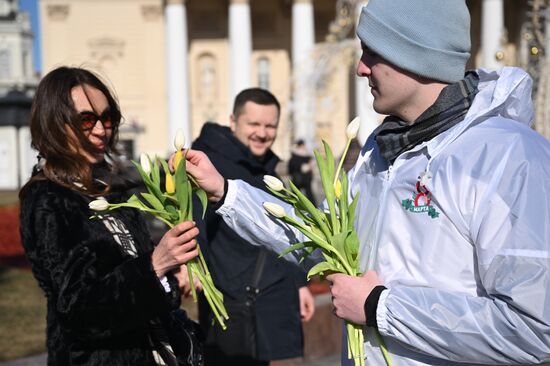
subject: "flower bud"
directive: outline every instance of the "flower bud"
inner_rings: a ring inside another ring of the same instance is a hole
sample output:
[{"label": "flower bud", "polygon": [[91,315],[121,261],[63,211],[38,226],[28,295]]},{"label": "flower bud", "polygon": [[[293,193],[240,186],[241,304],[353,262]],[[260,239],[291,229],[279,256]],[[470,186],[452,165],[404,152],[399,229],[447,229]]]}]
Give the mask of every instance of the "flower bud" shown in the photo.
[{"label": "flower bud", "polygon": [[270,214],[276,217],[277,218],[282,218],[286,216],[286,213],[283,207],[275,203],[269,202],[264,202],[263,205],[264,209]]},{"label": "flower bud", "polygon": [[166,181],[165,183],[166,193],[171,194],[173,194],[175,191],[175,184],[173,176],[168,172],[166,174]]},{"label": "flower bud", "polygon": [[176,135],[174,140],[174,144],[176,151],[181,151],[179,150],[183,149],[185,142],[185,138],[184,133],[182,129],[178,129],[176,132]]},{"label": "flower bud", "polygon": [[348,125],[346,129],[346,135],[349,140],[356,138],[360,125],[360,117],[355,117]]},{"label": "flower bud", "polygon": [[335,197],[338,199],[340,199],[342,192],[342,185],[340,179],[337,179],[334,187],[335,193]]},{"label": "flower bud", "polygon": [[151,165],[149,157],[146,153],[142,153],[140,156],[140,163],[141,167],[146,174],[149,175],[151,172]]},{"label": "flower bud", "polygon": [[274,191],[280,191],[284,189],[284,187],[283,182],[276,177],[269,175],[264,175],[263,180],[263,181],[266,185],[268,187]]},{"label": "flower bud", "polygon": [[90,202],[89,204],[89,208],[92,210],[97,211],[106,211],[109,207],[109,202],[103,198],[101,198]]}]

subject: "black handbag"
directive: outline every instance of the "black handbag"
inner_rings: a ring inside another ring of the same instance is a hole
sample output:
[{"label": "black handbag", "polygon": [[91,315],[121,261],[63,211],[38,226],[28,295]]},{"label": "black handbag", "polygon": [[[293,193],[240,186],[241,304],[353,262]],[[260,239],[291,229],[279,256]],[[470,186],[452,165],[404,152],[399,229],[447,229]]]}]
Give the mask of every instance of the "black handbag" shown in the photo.
[{"label": "black handbag", "polygon": [[246,357],[256,359],[258,355],[257,350],[256,327],[256,315],[255,308],[256,298],[259,293],[258,287],[263,270],[267,254],[265,250],[262,250],[257,261],[251,284],[246,287],[246,299],[243,301],[223,301],[227,310],[229,318],[226,323],[227,329],[223,330],[217,323],[209,329],[206,341],[207,347],[215,347],[218,352],[222,352],[227,357]]},{"label": "black handbag", "polygon": [[204,337],[200,328],[199,324],[189,318],[184,310],[178,309],[172,311],[167,329],[168,336],[170,345],[173,349],[176,357],[178,366],[204,366],[203,345]]}]

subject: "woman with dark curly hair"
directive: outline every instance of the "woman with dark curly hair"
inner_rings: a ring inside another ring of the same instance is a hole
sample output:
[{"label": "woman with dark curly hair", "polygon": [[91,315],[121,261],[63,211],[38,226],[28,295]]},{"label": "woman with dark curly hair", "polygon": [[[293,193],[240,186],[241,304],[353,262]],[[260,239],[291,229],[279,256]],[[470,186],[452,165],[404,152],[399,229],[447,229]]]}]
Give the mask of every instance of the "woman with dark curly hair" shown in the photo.
[{"label": "woman with dark curly hair", "polygon": [[181,288],[186,283],[179,268],[198,254],[195,238],[199,232],[193,222],[183,222],[167,232],[156,246],[152,244],[144,222],[137,210],[121,209],[90,218],[94,214],[87,204],[101,196],[114,203],[126,201],[128,195],[125,188],[116,182],[120,180],[115,148],[121,116],[118,104],[105,84],[92,72],[79,68],[59,67],[45,76],[37,88],[31,111],[32,146],[41,154],[41,165],[21,191],[21,236],[33,272],[48,300],[47,321],[48,365],[199,365],[202,357],[187,339],[194,336],[194,330],[179,309]]}]

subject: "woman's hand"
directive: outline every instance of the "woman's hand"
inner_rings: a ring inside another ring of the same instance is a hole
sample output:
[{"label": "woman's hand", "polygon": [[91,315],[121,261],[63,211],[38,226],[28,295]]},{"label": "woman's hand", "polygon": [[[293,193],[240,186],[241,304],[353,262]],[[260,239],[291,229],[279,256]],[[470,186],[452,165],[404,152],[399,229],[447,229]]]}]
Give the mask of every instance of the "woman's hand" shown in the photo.
[{"label": "woman's hand", "polygon": [[200,233],[194,222],[190,221],[186,221],[175,226],[164,235],[155,249],[152,255],[152,265],[159,279],[169,271],[179,267],[198,255],[197,241],[194,238]]},{"label": "woman's hand", "polygon": [[[189,278],[187,266],[184,264],[177,269],[172,271],[178,281],[180,289],[185,297],[189,297],[192,293]],[[192,278],[193,276],[193,282],[194,286],[197,291],[202,291],[202,285],[198,278],[197,278],[193,272]]]}]

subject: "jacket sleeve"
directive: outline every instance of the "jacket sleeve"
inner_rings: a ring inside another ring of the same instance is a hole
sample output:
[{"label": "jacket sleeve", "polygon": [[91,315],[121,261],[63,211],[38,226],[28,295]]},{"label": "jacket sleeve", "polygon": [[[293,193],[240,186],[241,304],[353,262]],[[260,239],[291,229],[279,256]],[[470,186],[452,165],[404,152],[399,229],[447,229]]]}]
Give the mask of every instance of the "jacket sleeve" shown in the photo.
[{"label": "jacket sleeve", "polygon": [[[290,245],[304,241],[303,234],[286,224],[270,216],[262,206],[263,202],[274,202],[284,207],[287,214],[297,220],[302,221],[294,215],[292,206],[261,190],[252,186],[241,180],[228,180],[228,189],[224,203],[216,212],[221,215],[225,223],[251,244],[263,246],[277,253],[281,253]],[[322,259],[320,251],[314,251],[303,264],[307,269]],[[303,253],[302,251],[295,251],[283,257],[288,261],[298,264]]]},{"label": "jacket sleeve", "polygon": [[129,257],[124,262],[109,268],[109,258],[99,258],[97,248],[106,244],[92,238],[76,241],[70,233],[78,228],[77,223],[71,223],[70,216],[52,195],[44,195],[37,198],[37,203],[31,208],[23,206],[21,210],[30,210],[28,223],[35,236],[31,243],[26,243],[26,250],[34,270],[57,314],[61,325],[76,337],[83,339],[101,339],[136,328],[146,326],[150,319],[170,311],[173,303],[179,299],[179,290],[173,290],[167,293],[154,272],[150,258],[151,252],[133,258]]},{"label": "jacket sleeve", "polygon": [[550,169],[548,165],[550,154],[547,149],[529,152],[530,159],[518,157],[520,149],[512,149],[515,156],[502,156],[501,162],[491,166],[492,172],[488,184],[474,193],[478,198],[470,223],[470,234],[475,250],[474,260],[477,266],[478,296],[474,296],[432,288],[418,288],[402,286],[393,286],[381,296],[377,311],[377,325],[382,335],[392,338],[414,350],[437,357],[462,363],[497,364],[536,364],[550,361]]}]

